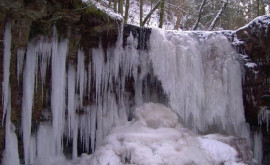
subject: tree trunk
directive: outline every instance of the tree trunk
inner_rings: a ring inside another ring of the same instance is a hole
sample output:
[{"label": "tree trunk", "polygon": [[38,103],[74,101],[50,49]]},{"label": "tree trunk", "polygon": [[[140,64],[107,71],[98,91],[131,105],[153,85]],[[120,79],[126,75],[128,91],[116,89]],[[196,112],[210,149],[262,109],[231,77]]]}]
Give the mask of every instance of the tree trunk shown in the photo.
[{"label": "tree trunk", "polygon": [[140,25],[142,28],[143,24],[143,0],[140,0]]},{"label": "tree trunk", "polygon": [[161,8],[160,17],[159,28],[162,28],[164,20],[164,12],[165,4],[165,0],[162,0],[161,3]]},{"label": "tree trunk", "polygon": [[117,10],[117,0],[114,0],[114,11],[116,14]]},{"label": "tree trunk", "polygon": [[111,6],[112,0],[109,0],[109,6],[108,4],[109,8],[111,8]]},{"label": "tree trunk", "polygon": [[201,18],[202,10],[206,2],[206,0],[202,0],[202,3],[201,3],[199,11],[197,20],[192,29],[192,30],[196,30],[197,29]]},{"label": "tree trunk", "polygon": [[130,4],[129,0],[126,0],[125,10],[124,23],[124,24],[128,24],[127,23],[129,12],[129,4]]},{"label": "tree trunk", "polygon": [[217,22],[220,18],[224,11],[228,3],[228,0],[224,1],[226,2],[223,2],[223,4],[221,8],[216,16],[210,25],[208,29],[209,31],[213,30]]},{"label": "tree trunk", "polygon": [[149,13],[145,18],[142,23],[142,26],[144,26],[155,10],[160,6],[161,2],[161,0],[160,0]]},{"label": "tree trunk", "polygon": [[261,15],[265,15],[266,13],[266,5],[264,1],[261,1],[261,5],[260,12]]},{"label": "tree trunk", "polygon": [[179,0],[179,9],[177,11],[177,18],[176,23],[174,27],[174,30],[178,30],[180,27],[181,20],[183,16],[182,11],[181,12],[180,8],[183,8],[183,2],[182,1],[184,0]]},{"label": "tree trunk", "polygon": [[123,17],[123,0],[119,0],[118,7],[118,13],[122,15]]},{"label": "tree trunk", "polygon": [[260,0],[256,0],[257,4],[256,8],[257,6],[257,14],[256,12],[257,16],[260,16]]}]

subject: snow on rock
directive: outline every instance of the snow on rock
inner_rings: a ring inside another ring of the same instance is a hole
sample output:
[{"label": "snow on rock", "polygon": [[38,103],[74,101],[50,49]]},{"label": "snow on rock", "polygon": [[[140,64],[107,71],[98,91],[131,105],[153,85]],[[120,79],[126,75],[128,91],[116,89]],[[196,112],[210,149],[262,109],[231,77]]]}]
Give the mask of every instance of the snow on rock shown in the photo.
[{"label": "snow on rock", "polygon": [[[209,165],[225,163],[226,164],[244,164],[238,158],[238,153],[233,147],[214,137],[219,135],[204,136],[200,136],[181,126],[181,125],[177,120],[176,115],[173,111],[161,104],[147,103],[142,106],[137,108],[135,111],[135,119],[123,126],[115,127],[112,131],[110,135],[106,138],[104,143],[93,155],[88,158],[91,165],[104,165],[111,164],[109,165],[130,164],[150,165],[163,164],[171,165],[178,164],[200,164]],[[223,138],[228,140],[233,137],[224,137]]]},{"label": "snow on rock", "polygon": [[257,64],[252,62],[248,62],[244,65],[247,66],[249,68],[253,68],[257,66]]},{"label": "snow on rock", "polygon": [[93,5],[98,9],[102,11],[112,18],[116,19],[117,20],[121,20],[124,18],[119,14],[114,12],[111,8],[106,7],[100,3],[103,1],[99,2],[101,1],[87,0],[82,0],[82,2],[87,3],[91,5]]},{"label": "snow on rock", "polygon": [[270,23],[270,15],[265,15],[257,17],[254,19],[248,24],[242,27],[237,30],[238,31],[245,29],[248,27],[254,27],[254,25],[258,25],[259,27],[263,27],[267,28]]}]

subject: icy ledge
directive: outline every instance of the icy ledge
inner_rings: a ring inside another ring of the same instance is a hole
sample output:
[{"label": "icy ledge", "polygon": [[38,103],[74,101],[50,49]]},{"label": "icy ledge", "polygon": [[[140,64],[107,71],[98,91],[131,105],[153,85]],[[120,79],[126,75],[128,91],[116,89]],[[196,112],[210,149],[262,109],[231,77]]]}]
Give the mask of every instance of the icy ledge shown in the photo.
[{"label": "icy ledge", "polygon": [[84,165],[108,165],[133,164],[148,165],[167,164],[165,165],[194,164],[201,164],[208,165],[223,164],[227,165],[234,164],[241,164],[250,163],[251,152],[245,142],[239,143],[243,139],[232,137],[226,137],[218,134],[214,134],[203,136],[198,135],[183,127],[178,121],[177,115],[170,109],[161,104],[147,103],[135,110],[135,118],[130,122],[125,125],[114,128],[105,140],[104,143],[93,155],[89,156],[83,155],[83,156],[79,164]]}]

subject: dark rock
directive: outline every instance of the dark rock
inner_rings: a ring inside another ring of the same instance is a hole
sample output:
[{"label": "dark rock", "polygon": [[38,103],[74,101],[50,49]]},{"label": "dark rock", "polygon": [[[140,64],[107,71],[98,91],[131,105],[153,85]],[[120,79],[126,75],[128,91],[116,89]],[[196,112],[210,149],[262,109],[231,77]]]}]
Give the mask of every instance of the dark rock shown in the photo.
[{"label": "dark rock", "polygon": [[270,27],[270,15],[266,15],[257,18],[250,23],[246,26],[234,32],[229,39],[233,44],[238,52],[241,54],[247,55],[249,58],[245,59],[246,63],[254,63],[257,65],[253,67],[248,67],[248,64],[245,65],[245,73],[243,81],[243,95],[245,111],[246,119],[250,124],[252,128],[252,131],[262,130],[263,136],[264,164],[270,164],[270,160],[266,158],[270,156],[270,145],[269,141],[270,135],[266,128],[266,124],[263,124],[260,129],[258,122],[258,115],[262,107],[268,107],[270,110],[270,101],[269,97],[270,87]]}]

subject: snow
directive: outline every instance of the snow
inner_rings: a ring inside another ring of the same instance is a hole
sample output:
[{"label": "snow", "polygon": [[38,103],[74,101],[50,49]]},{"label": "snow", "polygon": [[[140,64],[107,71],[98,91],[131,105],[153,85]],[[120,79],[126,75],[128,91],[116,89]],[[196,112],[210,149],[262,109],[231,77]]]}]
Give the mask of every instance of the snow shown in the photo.
[{"label": "snow", "polygon": [[82,0],[82,2],[92,5],[93,5],[98,9],[102,11],[112,18],[118,20],[123,20],[123,18],[120,14],[116,13],[111,9],[102,5],[101,2],[100,2],[93,0]]},{"label": "snow", "polygon": [[257,64],[252,62],[248,62],[244,65],[247,66],[249,68],[253,68],[257,66]]},{"label": "snow", "polygon": [[[176,114],[166,107],[160,104],[147,103],[135,110],[136,116],[133,120],[125,125],[114,128],[109,136],[105,140],[104,145],[97,150],[89,159],[89,164],[93,165],[118,164],[139,164],[143,165],[166,164],[170,165],[177,164],[218,164],[222,163],[229,164],[235,163],[236,164],[240,163],[237,159],[237,151],[229,145],[210,137],[200,136],[182,127],[177,121]],[[155,112],[155,116],[153,119],[153,110]],[[151,124],[148,123],[154,123],[155,127]]]},{"label": "snow", "polygon": [[263,26],[263,27],[267,28],[270,23],[270,15],[265,15],[257,17],[254,19],[248,24],[242,27],[237,30],[238,31],[242,30],[250,26],[253,26],[255,24],[259,26]]},{"label": "snow", "polygon": [[[5,144],[5,148],[3,152],[3,156],[2,163],[4,165],[20,165],[18,150],[18,144],[17,137],[15,131],[15,127],[9,120],[9,123],[6,123],[6,133],[5,137],[6,141]],[[7,119],[10,120],[10,119],[11,118]],[[8,113],[10,113],[9,111]],[[10,114],[9,115],[10,117]]]}]

